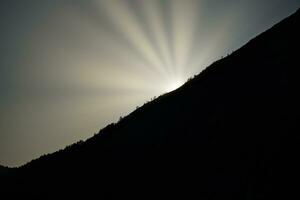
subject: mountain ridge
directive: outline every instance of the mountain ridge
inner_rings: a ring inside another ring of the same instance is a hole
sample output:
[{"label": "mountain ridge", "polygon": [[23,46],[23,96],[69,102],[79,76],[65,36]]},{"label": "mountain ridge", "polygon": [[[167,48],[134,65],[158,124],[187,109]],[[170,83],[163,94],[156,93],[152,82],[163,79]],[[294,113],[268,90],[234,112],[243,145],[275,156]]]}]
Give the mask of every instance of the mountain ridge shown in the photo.
[{"label": "mountain ridge", "polygon": [[[209,71],[214,70],[211,68],[217,67],[218,63],[223,61],[234,55],[238,52],[238,53],[245,48],[246,48],[258,39],[268,33],[271,29],[273,30],[275,29],[287,20],[289,18],[287,18],[276,24],[269,29],[261,33],[257,36],[250,40],[244,45],[240,48],[235,51],[231,54],[225,57],[214,62],[197,75],[196,75],[187,82],[177,89],[168,93],[161,95],[154,100],[146,103],[144,104],[149,104],[153,103],[153,102],[172,94],[173,93],[184,88],[188,85],[195,81],[204,76],[205,77]],[[61,149],[55,152],[43,155],[24,164],[13,168],[20,168],[25,166],[31,162],[39,159],[54,153],[54,154],[69,148],[77,144],[79,144],[83,142],[85,142],[81,140],[77,142],[67,146],[63,149]],[[105,127],[101,129],[100,130],[97,134],[99,134],[109,127],[110,127],[118,123],[119,122],[114,122],[110,124],[109,124]],[[128,115],[128,116],[133,114],[145,106],[146,105],[144,105],[135,110]],[[300,7],[295,13],[290,16],[291,17],[300,13]],[[92,138],[89,138],[85,140],[88,140]],[[123,117],[126,118],[127,116]]]},{"label": "mountain ridge", "polygon": [[[88,192],[81,192],[84,196],[96,193],[101,188],[100,196],[106,199],[126,197],[147,199],[180,197],[189,198],[196,196],[205,199],[248,199],[277,198],[292,193],[296,185],[285,184],[292,181],[298,166],[294,158],[298,155],[299,130],[300,112],[298,92],[300,87],[299,76],[299,43],[300,10],[251,40],[247,44],[223,59],[215,62],[194,78],[175,91],[162,96],[136,110],[115,124],[108,125],[93,137],[70,146],[65,149],[32,161],[19,168],[12,176],[9,189],[16,187],[19,192],[36,198],[41,194],[52,196],[47,189],[37,183],[41,182],[48,186],[55,184],[55,193],[59,192],[76,197],[72,192],[74,188]],[[15,187],[15,181],[25,183]],[[77,182],[90,184],[77,186]],[[98,185],[93,185],[90,181],[96,181]],[[197,183],[192,184],[189,179]]]}]

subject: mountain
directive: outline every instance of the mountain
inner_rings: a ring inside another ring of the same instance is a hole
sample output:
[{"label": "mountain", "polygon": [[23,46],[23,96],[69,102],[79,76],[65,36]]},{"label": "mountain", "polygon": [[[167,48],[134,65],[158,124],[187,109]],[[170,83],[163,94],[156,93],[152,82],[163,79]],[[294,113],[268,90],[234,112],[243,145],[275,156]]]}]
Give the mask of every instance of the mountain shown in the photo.
[{"label": "mountain", "polygon": [[298,190],[299,150],[300,99],[298,94],[300,90],[300,60],[299,56],[300,38],[300,9],[297,12],[250,41],[244,46],[230,55],[214,63],[194,78],[178,89],[160,97],[138,109],[115,124],[109,125],[93,137],[85,141],[81,141],[55,153],[44,156],[16,169],[5,178],[3,186],[5,193],[19,199],[48,199],[63,198],[74,199],[78,198],[87,199],[174,199],[172,198],[213,200],[234,199],[286,199],[299,197]]},{"label": "mountain", "polygon": [[8,170],[8,168],[0,165],[0,175],[1,175],[7,172]]}]

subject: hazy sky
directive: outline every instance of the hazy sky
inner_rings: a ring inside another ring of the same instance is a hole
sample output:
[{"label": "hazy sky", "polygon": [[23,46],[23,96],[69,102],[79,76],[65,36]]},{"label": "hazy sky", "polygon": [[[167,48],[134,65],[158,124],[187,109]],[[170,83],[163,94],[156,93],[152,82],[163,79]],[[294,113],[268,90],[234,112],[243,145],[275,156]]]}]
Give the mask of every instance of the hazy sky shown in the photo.
[{"label": "hazy sky", "polygon": [[0,164],[12,166],[21,165],[45,153],[51,153],[81,139],[87,139],[107,124],[118,120],[119,116],[124,116],[151,98],[176,88],[190,77],[200,72],[213,61],[243,45],[250,39],[296,11],[300,4],[300,0],[25,0],[1,0],[0,5],[0,146]]}]

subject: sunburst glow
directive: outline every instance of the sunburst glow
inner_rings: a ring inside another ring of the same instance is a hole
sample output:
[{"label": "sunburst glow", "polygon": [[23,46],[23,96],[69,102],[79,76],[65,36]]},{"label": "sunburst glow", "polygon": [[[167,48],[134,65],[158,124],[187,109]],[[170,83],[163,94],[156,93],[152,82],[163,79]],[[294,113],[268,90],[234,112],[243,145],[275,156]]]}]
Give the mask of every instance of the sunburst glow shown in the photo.
[{"label": "sunburst glow", "polygon": [[19,165],[44,153],[52,152],[72,143],[89,137],[109,123],[117,121],[120,116],[125,116],[154,97],[175,90],[214,61],[240,47],[251,38],[294,11],[299,6],[286,2],[300,2],[295,0],[277,1],[271,4],[266,1],[249,1],[167,0],[70,0],[18,1],[9,0],[0,2],[0,45],[0,85],[1,89],[0,108],[0,164]]},{"label": "sunburst glow", "polygon": [[[100,12],[105,14],[105,18],[111,26],[111,28],[124,37],[127,41],[120,41],[124,47],[132,48],[137,57],[141,57],[143,62],[142,67],[150,69],[160,77],[159,84],[153,84],[154,88],[159,93],[168,92],[182,85],[181,81],[172,78],[176,76],[183,80],[188,78],[191,74],[184,74],[189,59],[188,54],[192,47],[196,24],[195,21],[197,18],[197,9],[199,1],[191,0],[182,1],[178,0],[171,1],[147,0],[132,1],[116,0],[107,1],[103,0],[94,0]],[[165,13],[166,6],[170,12]]]},{"label": "sunburst glow", "polygon": [[166,92],[170,92],[175,90],[177,89],[185,83],[183,81],[174,79],[175,80],[171,80],[167,86],[166,84],[166,88],[165,90]]}]

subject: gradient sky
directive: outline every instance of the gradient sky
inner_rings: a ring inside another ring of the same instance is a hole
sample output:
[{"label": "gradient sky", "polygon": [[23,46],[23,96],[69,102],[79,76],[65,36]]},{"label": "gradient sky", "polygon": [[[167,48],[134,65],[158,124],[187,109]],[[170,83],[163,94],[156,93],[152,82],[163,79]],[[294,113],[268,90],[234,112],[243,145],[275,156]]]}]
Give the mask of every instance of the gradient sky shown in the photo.
[{"label": "gradient sky", "polygon": [[1,0],[0,7],[0,165],[19,166],[43,154],[53,152],[81,139],[90,137],[106,125],[129,113],[153,97],[168,92],[184,83],[188,78],[200,72],[215,60],[230,53],[243,45],[250,39],[294,12],[300,7],[300,0],[25,0]]}]

